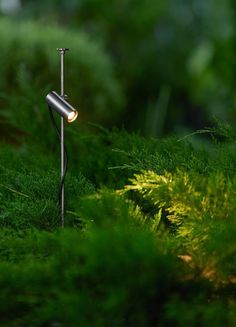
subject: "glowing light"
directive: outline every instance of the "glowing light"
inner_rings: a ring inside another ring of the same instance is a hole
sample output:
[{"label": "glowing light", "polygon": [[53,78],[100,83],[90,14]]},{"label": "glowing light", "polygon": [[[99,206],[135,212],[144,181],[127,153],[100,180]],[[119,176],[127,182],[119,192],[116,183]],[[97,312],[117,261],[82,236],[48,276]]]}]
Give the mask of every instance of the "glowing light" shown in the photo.
[{"label": "glowing light", "polygon": [[72,111],[72,112],[68,114],[67,122],[68,121],[70,123],[74,121],[74,119],[75,121],[78,115],[78,112],[76,111]]}]

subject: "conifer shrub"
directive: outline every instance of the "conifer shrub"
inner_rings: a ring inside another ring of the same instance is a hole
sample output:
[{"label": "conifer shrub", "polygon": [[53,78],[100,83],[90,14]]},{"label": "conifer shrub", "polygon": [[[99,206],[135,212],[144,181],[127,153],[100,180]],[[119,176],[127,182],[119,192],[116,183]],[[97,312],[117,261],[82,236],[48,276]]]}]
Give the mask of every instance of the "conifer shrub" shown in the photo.
[{"label": "conifer shrub", "polygon": [[68,145],[68,149],[70,153],[70,162],[74,169],[80,169],[85,176],[98,186],[104,185],[114,188],[122,188],[133,174],[145,170],[153,170],[161,174],[166,170],[173,171],[178,167],[182,167],[185,169],[189,169],[193,168],[200,171],[207,170],[209,157],[207,151],[203,149],[195,152],[193,146],[188,142],[181,142],[176,138],[172,137],[164,140],[160,140],[149,138],[145,138],[135,133],[128,133],[127,131],[114,128],[110,130],[99,127],[91,131],[81,130],[75,128],[70,130]]},{"label": "conifer shrub", "polygon": [[[228,131],[224,142],[217,142],[212,145],[211,151],[198,151],[192,148],[186,157],[177,159],[175,169],[159,170],[158,164],[155,170],[140,170],[119,193],[126,194],[139,208],[149,229],[153,231],[158,235],[163,231],[163,227],[170,234],[174,241],[174,245],[180,257],[187,261],[193,269],[197,269],[199,274],[206,276],[218,283],[234,284],[235,278],[235,248],[233,235],[236,227],[235,218],[236,214],[235,199],[236,191],[235,174],[233,166],[236,156],[234,140],[230,140]],[[170,156],[164,158],[172,162],[174,158],[178,158],[178,147],[174,153],[169,152]],[[154,168],[152,158],[148,167]],[[155,158],[157,164],[162,162]],[[230,136],[234,137],[231,130]],[[218,129],[218,134],[222,136]]]},{"label": "conifer shrub", "polygon": [[103,189],[96,193],[86,196],[81,197],[79,201],[75,210],[78,212],[80,217],[83,222],[86,229],[89,230],[94,228],[113,229],[133,228],[136,229],[145,230],[145,218],[138,206],[137,206],[131,201],[126,200],[123,196],[118,195],[115,191],[111,189],[107,189],[103,188]]},{"label": "conifer shrub", "polygon": [[[34,158],[32,153],[27,152],[23,153],[19,150],[11,150],[6,146],[0,151],[2,158],[0,166],[0,226],[21,230],[27,229],[33,227],[43,229],[53,229],[59,226],[60,222],[60,211],[58,205],[59,187],[60,179],[59,166],[57,167],[53,161],[53,157],[40,155]],[[68,200],[66,202],[66,208],[73,213],[74,203],[76,203],[81,195],[88,194],[94,192],[94,186],[79,172],[74,176],[68,174],[66,182],[66,196]]]},{"label": "conifer shrub", "polygon": [[[187,270],[178,258],[158,245],[158,241],[149,232],[126,227],[118,230],[95,227],[88,234],[68,229],[55,234],[42,232],[25,233],[23,240],[21,235],[8,235],[4,242],[0,241],[0,251],[2,258],[0,266],[0,279],[1,291],[0,302],[1,322],[9,326],[23,326],[28,325],[39,326],[59,324],[63,326],[115,326],[119,324],[123,326],[151,326],[155,325],[168,326],[175,321],[178,326],[183,326],[183,322],[189,322],[195,326],[197,320],[204,327],[213,319],[213,313],[220,309],[214,317],[216,324],[220,326],[220,322],[228,322],[233,323],[233,305],[225,303],[221,300],[214,299],[214,293],[212,285],[208,281],[200,280],[188,280],[187,275]],[[8,254],[1,250],[8,245]],[[0,235],[6,237],[6,231]],[[181,309],[181,313],[176,311]]]},{"label": "conifer shrub", "polygon": [[[26,146],[2,145],[0,151],[0,285],[0,313],[2,326],[118,326],[210,326],[234,326],[236,322],[235,253],[235,196],[236,188],[234,164],[236,156],[233,130],[221,127],[212,132],[214,139],[210,147],[196,148],[187,140],[180,140],[173,138],[162,140],[147,139],[125,132],[103,130],[96,134],[69,132],[71,160],[66,186],[68,209],[66,214],[67,228],[58,230],[58,219],[57,194],[59,174],[58,154],[33,140]],[[90,181],[95,182],[97,189]]]}]

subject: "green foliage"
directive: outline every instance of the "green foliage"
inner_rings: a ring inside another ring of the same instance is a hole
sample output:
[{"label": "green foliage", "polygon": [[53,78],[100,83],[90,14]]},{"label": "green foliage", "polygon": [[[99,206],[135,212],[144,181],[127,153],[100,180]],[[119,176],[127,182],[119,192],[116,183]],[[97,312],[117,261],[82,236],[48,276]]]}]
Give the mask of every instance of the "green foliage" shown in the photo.
[{"label": "green foliage", "polygon": [[[233,304],[229,305],[218,300],[201,298],[201,295],[210,296],[211,284],[201,281],[191,281],[182,278],[186,273],[181,261],[171,254],[164,252],[159,248],[155,238],[147,232],[124,228],[122,231],[96,228],[86,236],[75,230],[67,230],[54,234],[42,232],[27,233],[22,241],[21,235],[7,235],[6,231],[1,232],[0,252],[3,258],[0,266],[1,304],[0,309],[2,323],[9,326],[23,326],[27,325],[37,326],[50,325],[57,323],[66,326],[114,326],[118,324],[125,326],[140,326],[167,325],[173,321],[180,324],[184,321],[194,323],[198,313],[203,326],[212,320],[212,312],[218,308],[226,307],[225,311],[220,311],[214,318],[216,323],[229,321],[233,324]],[[177,308],[184,308],[180,313],[186,317],[183,321],[178,314],[172,315]],[[192,315],[188,313],[189,307],[188,299],[195,298],[191,311]],[[2,250],[8,246],[8,253]],[[177,291],[179,295],[178,299],[174,295]]]},{"label": "green foliage", "polygon": [[[72,50],[68,58],[66,84],[70,85],[71,103],[80,103],[80,123],[90,119],[107,123],[116,121],[124,102],[121,88],[114,75],[112,63],[94,39],[93,43],[83,33],[44,24],[0,19],[0,34],[3,46],[0,56],[1,113],[5,118],[4,133],[9,126],[5,140],[8,144],[0,147],[0,304],[1,326],[17,327],[30,326],[138,326],[235,326],[236,266],[236,213],[235,200],[236,190],[235,167],[236,163],[235,130],[228,125],[218,123],[217,127],[198,131],[181,139],[173,137],[162,140],[150,139],[115,129],[110,131],[101,127],[88,132],[78,124],[65,128],[69,155],[69,171],[66,181],[66,229],[59,230],[60,221],[57,200],[59,181],[59,159],[55,133],[51,127],[43,96],[50,90],[59,88],[53,84],[58,79],[59,57],[51,51],[63,42]],[[161,135],[161,129],[175,117],[180,125],[186,120],[186,112],[196,107],[215,114],[219,114],[219,107],[224,108],[223,118],[236,116],[230,111],[228,96],[234,85],[232,50],[232,41],[234,36],[230,2],[198,1],[183,2],[169,1],[168,5],[155,1],[101,1],[87,0],[76,2],[40,1],[45,21],[60,17],[60,13],[46,15],[46,6],[63,8],[63,23],[70,17],[75,28],[79,27],[94,36],[108,47],[118,68],[120,78],[129,97],[129,113],[126,118],[132,117],[132,125],[141,118],[143,127],[147,114],[152,122],[152,135]],[[178,110],[184,104],[185,111]],[[31,1],[32,7],[39,5]]]},{"label": "green foliage", "polygon": [[122,106],[123,98],[120,85],[114,75],[113,67],[108,57],[97,43],[91,42],[85,34],[59,28],[58,26],[46,26],[42,24],[36,24],[32,22],[17,22],[1,18],[0,24],[0,36],[4,46],[0,55],[1,64],[0,73],[0,86],[3,98],[1,104],[5,109],[4,111],[14,124],[21,129],[27,128],[32,123],[32,114],[35,121],[43,125],[45,117],[45,103],[44,99],[47,93],[53,89],[59,91],[59,87],[60,83],[59,78],[60,61],[59,56],[55,49],[66,42],[66,46],[72,50],[66,59],[66,85],[70,85],[68,92],[71,102],[77,104],[80,112],[80,120],[86,121],[88,118],[96,121],[111,122],[119,112]]},{"label": "green foliage", "polygon": [[214,302],[210,301],[207,303],[201,298],[196,298],[189,302],[180,302],[178,297],[167,303],[165,315],[167,316],[167,318],[163,325],[165,326],[169,326],[173,325],[178,327],[191,326],[197,326],[201,323],[201,326],[206,326],[214,322],[214,326],[220,327],[223,326],[232,326],[236,323],[235,309],[235,305],[228,305],[222,302],[215,300]]},{"label": "green foliage", "polygon": [[[149,228],[158,235],[163,232],[163,227],[175,241],[174,246],[183,260],[187,260],[192,268],[197,269],[199,274],[219,282],[234,283],[235,269],[235,255],[234,236],[236,225],[236,209],[235,205],[236,185],[234,168],[235,154],[234,131],[226,126],[218,130],[214,129],[214,134],[228,138],[230,142],[216,144],[210,151],[206,160],[207,151],[196,151],[188,149],[187,156],[175,162],[176,167],[169,167],[169,171],[160,171],[158,166],[155,171],[147,170],[135,175],[120,193],[126,193],[139,207],[144,216],[144,220]],[[171,154],[171,156],[164,158],[173,163],[173,158],[178,158],[178,146]],[[152,158],[149,163],[149,168],[155,168]],[[199,165],[193,165],[194,161]]]},{"label": "green foliage", "polygon": [[[235,3],[231,0],[219,1],[211,0],[165,1],[150,0],[146,1],[136,0],[99,0],[64,1],[58,0],[43,0],[39,2],[31,0],[25,0],[23,8],[19,13],[19,17],[33,17],[45,23],[54,20],[77,29],[81,29],[92,36],[94,40],[99,39],[106,47],[111,54],[119,72],[120,79],[128,96],[128,104],[125,119],[126,126],[137,127],[149,135],[157,136],[161,135],[163,128],[165,132],[174,131],[185,135],[185,128],[201,128],[205,123],[209,124],[214,116],[226,121],[235,122],[235,101],[234,92],[235,78],[234,74],[235,68],[234,52],[235,36]],[[163,94],[168,94],[163,102]]]},{"label": "green foliage", "polygon": [[[142,170],[153,170],[162,174],[165,170],[172,171],[176,170],[176,166],[187,170],[192,169],[204,173],[211,169],[209,166],[209,153],[203,147],[199,150],[194,151],[193,147],[189,142],[181,141],[176,138],[170,138],[161,140],[153,139],[148,139],[134,133],[128,133],[124,130],[119,131],[118,129],[109,130],[100,128],[100,130],[92,133],[88,132],[72,130],[68,144],[71,155],[72,164],[75,169],[79,168],[85,176],[98,186],[104,185],[115,188],[122,188],[127,182],[128,178],[132,176],[134,172],[138,172]],[[228,151],[232,158],[234,155],[229,147]],[[215,155],[219,156],[218,148]]]},{"label": "green foliage", "polygon": [[[60,180],[58,169],[53,164],[53,158],[40,156],[33,158],[29,152],[16,154],[16,151],[12,151],[6,147],[0,151],[3,158],[0,167],[0,223],[1,227],[10,227],[18,230],[22,230],[34,227],[45,229],[52,229],[58,226],[60,223],[58,203],[58,192]],[[74,205],[81,195],[92,193],[94,189],[93,185],[84,178],[80,172],[73,177],[69,174],[66,181],[67,185],[66,195],[68,200],[66,204],[69,211],[73,211]],[[27,156],[31,156],[29,160]]]},{"label": "green foliage", "polygon": [[[48,149],[34,139],[25,146],[2,145],[0,152],[1,161],[0,170],[0,285],[1,289],[0,304],[1,322],[3,326],[52,326],[56,324],[64,326],[172,326],[208,326],[212,323],[217,326],[234,326],[236,321],[235,312],[236,249],[235,245],[236,217],[235,199],[236,187],[234,164],[236,158],[234,129],[222,125],[217,128],[205,131],[213,136],[211,147],[195,147],[186,139],[171,138],[162,140],[147,139],[124,131],[100,129],[98,134],[73,130],[68,131],[70,167],[66,185],[67,213],[65,230],[59,230],[59,213],[57,205],[57,190],[59,181],[57,151],[53,149],[52,139]],[[99,189],[94,188],[91,179]]]},{"label": "green foliage", "polygon": [[221,173],[215,174],[205,177],[195,173],[188,173],[179,170],[175,173],[166,172],[162,176],[151,171],[147,171],[140,175],[135,175],[135,179],[131,180],[132,185],[127,185],[124,191],[134,191],[139,193],[154,207],[165,212],[165,217],[176,227],[178,236],[187,238],[190,246],[194,247],[196,240],[197,246],[200,240],[196,236],[198,230],[195,225],[204,222],[204,228],[202,228],[202,239],[206,237],[208,224],[213,220],[229,220],[234,217],[235,209],[235,204],[236,184],[234,179],[225,178]]},{"label": "green foliage", "polygon": [[112,190],[107,189],[103,189],[98,193],[90,195],[86,197],[82,197],[78,204],[77,211],[80,215],[81,220],[85,223],[87,229],[91,229],[99,227],[105,229],[111,229],[138,228],[142,229],[145,224],[145,220],[144,216],[139,209],[137,205],[136,207],[131,201],[126,200]]}]

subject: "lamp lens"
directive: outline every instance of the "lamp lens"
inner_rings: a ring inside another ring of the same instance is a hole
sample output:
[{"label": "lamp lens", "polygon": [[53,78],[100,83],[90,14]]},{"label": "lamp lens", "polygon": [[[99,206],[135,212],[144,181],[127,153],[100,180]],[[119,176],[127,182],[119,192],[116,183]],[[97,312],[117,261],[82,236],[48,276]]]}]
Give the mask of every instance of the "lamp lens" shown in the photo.
[{"label": "lamp lens", "polygon": [[73,111],[69,113],[67,120],[69,123],[73,122],[77,117],[78,116],[78,112],[77,111]]}]

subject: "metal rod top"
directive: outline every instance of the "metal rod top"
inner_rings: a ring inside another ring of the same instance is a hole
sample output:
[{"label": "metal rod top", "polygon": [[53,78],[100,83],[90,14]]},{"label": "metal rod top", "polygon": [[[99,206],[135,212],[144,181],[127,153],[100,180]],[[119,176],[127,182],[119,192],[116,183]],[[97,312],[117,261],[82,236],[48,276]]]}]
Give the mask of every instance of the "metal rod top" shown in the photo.
[{"label": "metal rod top", "polygon": [[64,97],[64,56],[67,51],[69,51],[69,48],[59,48],[55,49],[59,52],[60,52],[61,56],[61,96]]},{"label": "metal rod top", "polygon": [[69,51],[69,48],[57,48],[56,50],[60,52],[61,53],[66,53],[64,52]]}]

